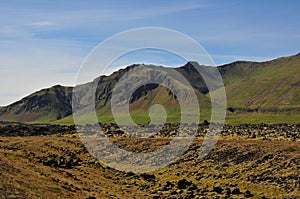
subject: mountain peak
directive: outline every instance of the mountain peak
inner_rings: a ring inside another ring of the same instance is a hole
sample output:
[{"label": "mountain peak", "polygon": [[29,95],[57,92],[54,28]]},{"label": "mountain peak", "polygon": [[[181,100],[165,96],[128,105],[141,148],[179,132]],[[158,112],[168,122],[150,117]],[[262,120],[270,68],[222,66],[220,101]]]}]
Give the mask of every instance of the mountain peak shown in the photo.
[{"label": "mountain peak", "polygon": [[188,72],[189,74],[193,72],[197,72],[196,73],[198,72],[196,68],[195,67],[195,66],[199,66],[198,62],[194,61],[189,61],[183,66],[179,68],[181,68]]},{"label": "mountain peak", "polygon": [[199,65],[197,61],[189,61],[185,64],[188,65]]},{"label": "mountain peak", "polygon": [[[300,60],[300,52],[298,54],[288,57],[265,62],[255,62],[239,61],[217,67],[224,81],[226,87],[226,91],[228,106],[237,110],[251,110],[263,108],[263,111],[296,110],[300,110],[298,97],[300,90],[298,77]],[[57,84],[50,88],[46,88],[36,92],[10,105],[0,109],[0,120],[5,121],[36,122],[44,122],[44,123],[56,121],[62,118],[66,118],[71,121],[72,107],[72,94],[73,88],[62,86]],[[97,78],[97,87],[95,99],[96,99],[96,110],[110,118],[109,112],[105,112],[110,109],[110,101],[113,87],[121,76],[133,68],[141,65],[154,67],[154,65],[148,64],[133,64],[119,70],[108,76],[101,76]],[[200,65],[194,61],[188,61],[185,65],[174,69],[182,74],[196,91],[201,98],[206,100],[206,94],[213,91],[209,91],[204,81],[202,76],[197,70]],[[161,101],[168,102],[166,99],[175,100],[170,96],[170,92],[164,90],[160,87],[150,85],[141,87],[139,92],[132,98],[133,110],[137,111],[139,106],[140,107],[150,102],[151,97],[155,97]],[[74,99],[77,100],[82,100],[82,105],[87,98]],[[281,85],[275,91],[274,85]],[[84,91],[81,96],[84,96],[85,89]],[[286,97],[277,97],[284,95]],[[172,106],[174,110],[177,108]],[[85,83],[90,84],[91,82]]]}]

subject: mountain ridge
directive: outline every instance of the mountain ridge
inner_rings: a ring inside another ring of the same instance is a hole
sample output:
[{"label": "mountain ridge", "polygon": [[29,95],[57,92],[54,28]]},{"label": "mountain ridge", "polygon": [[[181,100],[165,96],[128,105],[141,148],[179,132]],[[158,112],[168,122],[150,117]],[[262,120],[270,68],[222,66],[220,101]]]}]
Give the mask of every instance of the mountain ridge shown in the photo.
[{"label": "mountain ridge", "polygon": [[[238,117],[239,113],[257,112],[272,114],[281,114],[281,112],[288,114],[300,112],[300,81],[297,74],[300,74],[300,53],[286,57],[281,57],[270,61],[258,62],[238,61],[216,67],[223,78],[228,100],[228,109],[229,117]],[[20,100],[0,109],[0,120],[5,121],[11,121],[37,123],[46,123],[59,121],[63,121],[67,118],[69,124],[72,119],[72,91],[73,87],[67,87],[59,85],[37,91]],[[117,71],[108,76],[103,75],[98,77],[93,80],[99,82],[95,95],[97,115],[104,115],[113,116],[109,113],[111,94],[114,86],[120,77],[129,70],[140,64],[133,64],[125,68]],[[155,98],[157,103],[174,100],[174,96],[167,90],[163,88],[155,86],[153,87],[145,87],[132,98],[130,104],[133,112],[139,113],[138,116],[144,118],[141,114],[146,111],[152,104],[145,99]],[[209,95],[219,89],[209,92],[207,87],[202,77],[193,66],[193,62],[191,61],[182,66],[174,69],[185,77],[197,92],[198,99],[203,103],[204,109],[210,106],[209,99]],[[171,110],[170,115],[176,115],[180,110],[165,103]],[[88,99],[79,99],[83,101]],[[167,68],[160,66],[161,67],[167,70]],[[298,116],[294,118],[298,120]],[[169,95],[164,94],[169,92]],[[210,118],[208,113],[207,118]],[[91,83],[89,82],[83,85]]]}]

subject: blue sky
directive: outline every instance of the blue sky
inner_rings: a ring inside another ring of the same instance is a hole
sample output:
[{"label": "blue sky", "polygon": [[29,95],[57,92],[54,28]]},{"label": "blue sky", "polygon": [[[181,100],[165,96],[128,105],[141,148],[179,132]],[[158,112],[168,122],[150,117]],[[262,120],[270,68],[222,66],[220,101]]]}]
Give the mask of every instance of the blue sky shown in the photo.
[{"label": "blue sky", "polygon": [[57,84],[74,85],[76,74],[82,61],[86,56],[98,43],[115,34],[132,28],[147,27],[161,27],[173,29],[181,32],[193,38],[201,44],[211,56],[217,65],[223,64],[238,60],[261,61],[283,56],[299,53],[300,40],[299,11],[300,1],[245,1],[241,0],[235,1],[98,1],[82,1],[74,0],[70,1],[40,0],[10,0],[0,2],[0,62],[1,80],[0,105],[6,105],[34,91]]}]

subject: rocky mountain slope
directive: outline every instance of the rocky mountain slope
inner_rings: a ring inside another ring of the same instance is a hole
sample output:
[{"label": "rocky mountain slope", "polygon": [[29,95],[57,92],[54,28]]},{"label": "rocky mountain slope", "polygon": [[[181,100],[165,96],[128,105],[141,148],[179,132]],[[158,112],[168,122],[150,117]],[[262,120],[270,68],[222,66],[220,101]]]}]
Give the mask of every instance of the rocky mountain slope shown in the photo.
[{"label": "rocky mountain slope", "polygon": [[[271,61],[261,62],[251,62],[239,61],[217,67],[224,81],[227,96],[228,108],[228,122],[234,121],[242,115],[249,119],[258,118],[253,122],[279,122],[287,116],[291,116],[289,122],[296,123],[300,121],[300,80],[299,76],[300,72],[300,53],[294,56],[279,58]],[[34,93],[10,105],[0,109],[0,120],[5,121],[14,121],[40,123],[56,122],[63,123],[72,123],[72,108],[71,104],[72,92],[72,87],[55,86]],[[130,103],[130,109],[137,122],[147,122],[148,118],[148,110],[152,104],[159,103],[165,107],[171,122],[176,120],[181,112],[175,95],[163,86],[153,85],[145,85],[137,90],[132,97]],[[109,122],[113,121],[110,109],[110,102],[112,91],[117,81],[122,77],[124,73],[139,65],[133,65],[115,72],[109,76],[101,76],[94,80],[98,82],[95,99],[95,104],[98,117],[102,117],[102,122]],[[201,76],[195,69],[192,62],[189,62],[183,66],[175,69],[187,79],[197,94],[204,119],[209,119],[210,97],[207,87]],[[86,96],[76,100],[81,100],[80,105],[85,103],[89,96]],[[86,86],[92,83],[88,83],[80,86]],[[253,115],[253,113],[268,115]],[[213,92],[219,92],[217,88]],[[80,96],[85,96],[83,92]]]},{"label": "rocky mountain slope", "polygon": [[72,87],[65,87],[57,85],[50,88],[44,89],[40,91],[34,93],[8,106],[4,107],[0,109],[1,120],[9,121],[30,122],[34,121],[37,122],[47,122],[51,121],[58,120],[71,114],[72,114],[71,100],[72,96]]}]

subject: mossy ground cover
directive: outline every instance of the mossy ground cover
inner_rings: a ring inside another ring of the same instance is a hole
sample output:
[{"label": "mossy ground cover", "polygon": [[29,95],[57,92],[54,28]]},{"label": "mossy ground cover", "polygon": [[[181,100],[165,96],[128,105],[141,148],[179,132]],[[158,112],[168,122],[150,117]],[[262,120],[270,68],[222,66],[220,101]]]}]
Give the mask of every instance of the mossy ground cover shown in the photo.
[{"label": "mossy ground cover", "polygon": [[[202,138],[197,138],[186,153],[174,163],[157,171],[145,174],[138,174],[121,172],[108,167],[90,155],[82,144],[78,136],[74,134],[67,134],[63,135],[14,137],[0,137],[0,195],[5,198],[87,198],[92,196],[98,198],[243,198],[247,197],[258,198],[297,198],[300,194],[299,180],[300,150],[300,141],[246,139],[242,137],[221,138],[211,153],[201,159],[197,158],[201,148]],[[110,138],[116,143],[127,150],[139,150],[144,152],[156,149],[165,145],[168,138],[146,139],[141,140],[130,138]],[[148,145],[144,142],[152,142]]]}]

